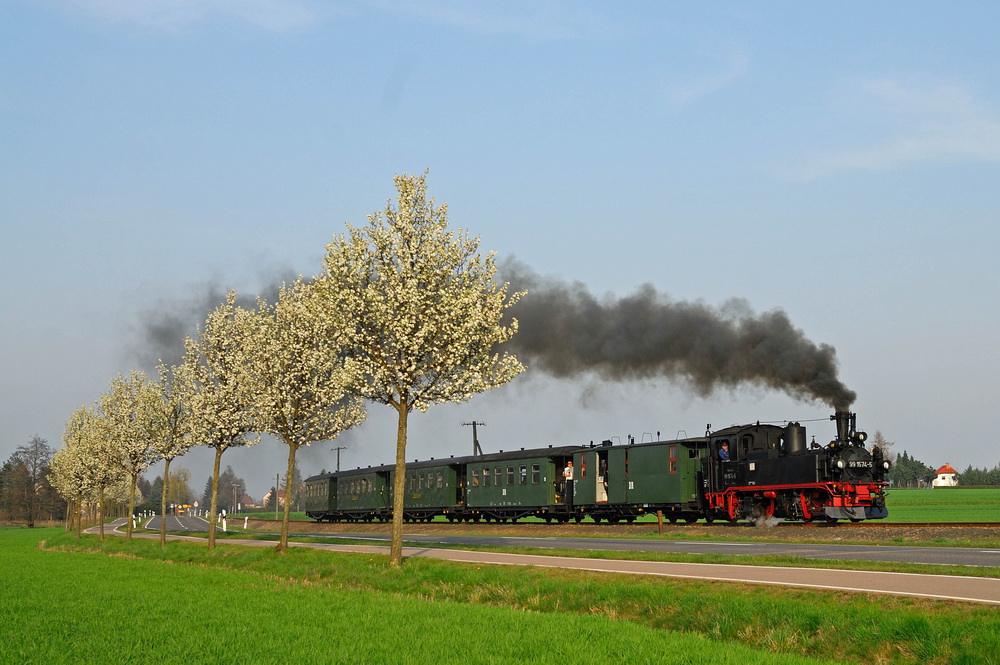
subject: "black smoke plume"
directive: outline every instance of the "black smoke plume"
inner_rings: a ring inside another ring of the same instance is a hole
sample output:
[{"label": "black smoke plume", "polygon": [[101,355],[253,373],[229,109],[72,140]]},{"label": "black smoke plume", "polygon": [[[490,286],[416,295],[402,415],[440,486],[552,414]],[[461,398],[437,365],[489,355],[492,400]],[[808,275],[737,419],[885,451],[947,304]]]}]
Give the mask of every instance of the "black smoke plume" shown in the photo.
[{"label": "black smoke plume", "polygon": [[[229,288],[218,280],[210,280],[188,288],[188,296],[180,298],[159,300],[139,313],[127,354],[141,366],[151,372],[161,359],[168,366],[179,364],[183,358],[185,337],[197,338],[199,330],[203,329],[208,314],[225,302]],[[282,284],[295,282],[295,274],[288,270],[279,275],[261,275],[262,285],[254,291],[269,302],[275,302]],[[256,307],[257,295],[238,289],[237,305],[251,309]]]},{"label": "black smoke plume", "polygon": [[700,302],[676,302],[646,283],[627,297],[598,299],[581,284],[541,276],[513,258],[498,265],[501,278],[510,283],[511,290],[529,292],[510,310],[519,322],[519,332],[508,342],[509,350],[529,366],[556,377],[573,377],[590,371],[608,380],[664,378],[687,384],[703,397],[718,389],[752,385],[778,390],[803,401],[820,400],[838,410],[846,410],[857,396],[838,379],[836,353],[831,345],[814,343],[792,324],[785,312],[777,310],[756,314],[743,299],[732,299],[717,309]]}]

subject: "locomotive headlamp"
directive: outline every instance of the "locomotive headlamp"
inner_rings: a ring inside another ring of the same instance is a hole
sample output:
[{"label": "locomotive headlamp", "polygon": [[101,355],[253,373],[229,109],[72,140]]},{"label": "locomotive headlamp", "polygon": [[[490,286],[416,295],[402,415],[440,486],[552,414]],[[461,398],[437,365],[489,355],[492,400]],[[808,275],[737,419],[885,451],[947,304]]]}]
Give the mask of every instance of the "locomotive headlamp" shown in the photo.
[{"label": "locomotive headlamp", "polygon": [[862,431],[861,431],[857,433],[857,439],[859,442],[863,442],[867,440],[867,436],[866,432]]},{"label": "locomotive headlamp", "polygon": [[888,460],[884,460],[886,461],[883,461],[883,466],[886,471],[890,470],[891,464]]},{"label": "locomotive headlamp", "polygon": [[836,464],[839,469],[843,469],[846,468],[846,464],[844,460],[840,459],[838,459]]}]

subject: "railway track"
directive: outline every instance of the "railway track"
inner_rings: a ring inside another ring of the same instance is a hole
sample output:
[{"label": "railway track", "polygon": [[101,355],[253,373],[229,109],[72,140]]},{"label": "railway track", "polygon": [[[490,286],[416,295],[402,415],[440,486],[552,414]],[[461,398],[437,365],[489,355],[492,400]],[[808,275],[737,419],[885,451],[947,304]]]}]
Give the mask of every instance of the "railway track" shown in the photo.
[{"label": "railway track", "polygon": [[[843,521],[834,523],[820,522],[803,523],[799,522],[778,522],[775,527],[792,529],[799,528],[839,529],[876,528],[888,530],[897,529],[928,528],[1000,528],[1000,522],[952,522],[942,523],[924,522],[900,523],[875,520],[867,520],[855,523]],[[672,524],[665,520],[663,526],[680,527],[695,527],[719,529],[759,528],[758,526],[744,522],[733,524],[726,522],[716,522],[711,524],[701,521],[688,524],[683,522]],[[610,525],[606,523],[583,522],[566,525],[580,529],[601,528],[606,529],[610,526],[656,526],[656,521],[638,521],[631,524],[625,523]],[[473,527],[477,525],[504,527],[500,524],[491,522],[453,523],[443,521],[427,523],[439,527],[453,526],[457,529]],[[508,526],[540,529],[553,526],[541,521],[537,522],[522,520]],[[262,524],[272,523],[280,525],[281,520],[250,518]],[[290,522],[299,525],[318,524],[311,520],[293,520]],[[359,523],[341,522],[342,526]]]}]

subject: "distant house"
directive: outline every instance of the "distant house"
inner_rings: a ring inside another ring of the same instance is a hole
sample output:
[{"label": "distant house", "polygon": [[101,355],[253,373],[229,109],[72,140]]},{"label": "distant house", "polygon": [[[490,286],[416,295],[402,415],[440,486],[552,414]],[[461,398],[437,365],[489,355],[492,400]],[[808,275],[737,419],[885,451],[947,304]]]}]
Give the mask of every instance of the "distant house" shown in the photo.
[{"label": "distant house", "polygon": [[[272,496],[274,490],[272,489],[263,497],[262,501],[262,505],[269,505],[273,506]],[[278,502],[277,506],[284,506],[285,491],[278,488],[277,492]]]},{"label": "distant house", "polygon": [[933,487],[950,487],[958,485],[957,474],[958,472],[951,466],[949,462],[936,470],[936,475],[932,483]]}]

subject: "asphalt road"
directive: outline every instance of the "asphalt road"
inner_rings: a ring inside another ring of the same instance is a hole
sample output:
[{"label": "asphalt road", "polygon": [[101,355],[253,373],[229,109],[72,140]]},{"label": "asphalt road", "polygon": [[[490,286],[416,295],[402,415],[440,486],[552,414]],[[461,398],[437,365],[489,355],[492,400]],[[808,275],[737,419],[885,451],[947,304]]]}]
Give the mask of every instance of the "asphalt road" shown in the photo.
[{"label": "asphalt road", "polygon": [[[422,548],[404,547],[404,557],[429,557],[454,561],[506,565],[525,565],[597,571],[624,574],[650,575],[691,579],[802,587],[867,593],[909,596],[1000,605],[1000,579],[975,577],[783,567],[752,566],[732,564],[700,564],[589,559],[581,558]],[[370,553],[386,553],[386,545],[338,545],[319,543],[289,543],[293,546],[339,551]],[[535,546],[561,547],[582,539],[464,537],[468,542],[505,541],[526,541]],[[821,558],[845,558],[844,552],[830,548],[853,548],[858,546],[804,545],[827,553]],[[254,540],[225,540],[227,544],[273,547],[273,542]],[[653,544],[680,547],[717,544],[695,543],[651,543],[640,541],[646,550]],[[462,538],[458,536],[422,536],[405,536],[407,541]],[[180,518],[181,522],[193,527],[200,522],[203,531],[208,523],[198,518]],[[614,549],[608,545],[615,543],[634,543],[638,541],[606,541],[602,540],[601,549]],[[887,546],[887,550],[916,550],[929,549]],[[384,541],[388,536],[373,538],[373,534],[362,534],[363,538]],[[142,523],[147,528],[159,528],[152,519]],[[784,553],[789,553],[790,544],[778,544]],[[157,534],[137,534],[141,537],[157,538]],[[585,549],[596,549],[591,540]],[[997,557],[1000,552],[983,552]],[[698,551],[670,549],[669,551]],[[349,534],[336,534],[342,538]]]},{"label": "asphalt road", "polygon": [[[166,529],[169,531],[208,531],[208,523],[205,519],[198,517],[183,516],[179,517],[173,516],[166,516]],[[160,516],[154,516],[141,524],[144,528],[160,530]]]}]

